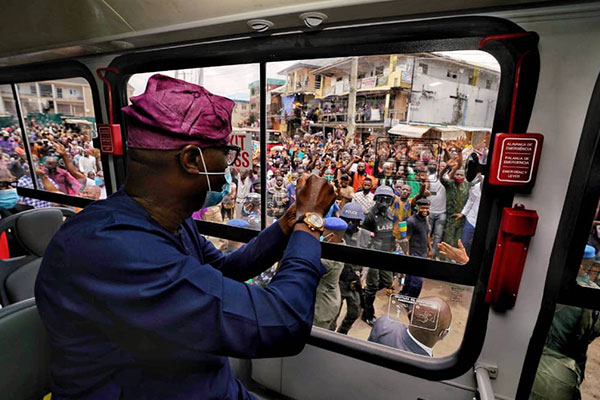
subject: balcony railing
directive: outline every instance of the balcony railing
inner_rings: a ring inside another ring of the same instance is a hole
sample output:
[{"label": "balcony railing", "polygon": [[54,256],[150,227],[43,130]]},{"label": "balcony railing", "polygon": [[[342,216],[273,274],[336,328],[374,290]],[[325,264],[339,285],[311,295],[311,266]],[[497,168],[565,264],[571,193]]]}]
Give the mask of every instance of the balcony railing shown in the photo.
[{"label": "balcony railing", "polygon": [[357,89],[368,89],[377,87],[382,86],[387,86],[389,83],[389,75],[381,75],[379,76],[373,76],[361,79],[357,81]]},{"label": "balcony railing", "polygon": [[400,110],[393,109],[389,110],[389,119],[394,120],[405,121],[406,119],[406,111]]},{"label": "balcony railing", "polygon": [[386,86],[388,85],[389,77],[388,75],[382,75],[377,77],[377,81],[376,85],[379,86]]},{"label": "balcony railing", "polygon": [[310,84],[301,83],[297,81],[294,85],[293,83],[288,83],[286,86],[286,92],[296,92],[300,91],[309,92],[314,92],[318,89],[314,83]]}]

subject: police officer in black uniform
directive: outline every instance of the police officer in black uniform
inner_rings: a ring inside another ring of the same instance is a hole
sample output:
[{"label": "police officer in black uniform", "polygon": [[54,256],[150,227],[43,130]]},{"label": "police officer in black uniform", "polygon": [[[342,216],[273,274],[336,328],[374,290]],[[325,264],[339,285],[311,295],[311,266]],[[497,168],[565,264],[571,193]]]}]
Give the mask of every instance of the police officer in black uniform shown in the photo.
[{"label": "police officer in black uniform", "polygon": [[[375,204],[371,209],[365,218],[363,227],[373,233],[371,240],[370,247],[375,250],[390,252],[394,251],[396,246],[395,239],[393,235],[393,223],[394,217],[390,208],[394,200],[395,195],[392,188],[384,185],[377,188],[374,196]],[[388,289],[391,291],[393,280],[393,275],[391,271],[387,271],[370,268],[367,274],[367,282],[365,290],[365,303],[363,312],[361,318],[368,324],[372,326],[375,319],[374,304],[376,293],[381,289]]]}]

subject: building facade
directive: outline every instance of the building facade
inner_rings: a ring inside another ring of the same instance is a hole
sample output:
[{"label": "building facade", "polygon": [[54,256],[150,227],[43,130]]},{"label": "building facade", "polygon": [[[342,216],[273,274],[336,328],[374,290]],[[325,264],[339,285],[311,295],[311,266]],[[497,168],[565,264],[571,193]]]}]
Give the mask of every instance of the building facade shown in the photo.
[{"label": "building facade", "polygon": [[[255,81],[250,83],[248,87],[249,91],[249,118],[251,123],[259,120],[260,108],[260,81]],[[266,86],[267,92],[269,92],[284,85],[287,81],[280,79],[268,78]]]},{"label": "building facade", "polygon": [[399,123],[417,123],[491,128],[500,79],[500,72],[487,66],[471,63],[439,53],[418,53],[413,55],[381,55],[318,60],[300,61],[279,72],[287,76],[285,86],[275,91],[280,94],[287,122],[298,120],[295,111],[300,109],[308,115],[318,114],[316,124],[309,124],[307,128],[324,129],[341,124],[360,134],[383,133]]},{"label": "building facade", "polygon": [[[26,115],[30,113],[53,113],[84,117],[94,117],[94,111],[92,93],[89,84],[82,78],[72,78],[66,79],[17,84],[17,89],[20,97],[23,114]],[[10,86],[6,85],[0,89],[0,115],[16,115],[16,108],[11,91]]]}]

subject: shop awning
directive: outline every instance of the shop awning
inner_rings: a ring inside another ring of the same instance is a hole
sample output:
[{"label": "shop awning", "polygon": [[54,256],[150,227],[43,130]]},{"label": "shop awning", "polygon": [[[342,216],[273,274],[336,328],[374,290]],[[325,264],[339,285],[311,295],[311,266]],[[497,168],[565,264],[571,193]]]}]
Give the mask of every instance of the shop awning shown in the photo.
[{"label": "shop awning", "polygon": [[415,125],[401,124],[397,124],[390,129],[387,133],[394,135],[400,135],[409,137],[414,138],[421,138],[424,133],[431,129],[431,127],[425,126]]},{"label": "shop awning", "polygon": [[90,121],[81,119],[65,119],[64,122],[70,124],[79,124],[92,125],[94,124]]},{"label": "shop awning", "polygon": [[388,133],[394,135],[399,135],[414,138],[441,138],[447,140],[454,140],[465,136],[465,132],[459,128],[442,126],[418,125],[398,124],[388,130]]}]

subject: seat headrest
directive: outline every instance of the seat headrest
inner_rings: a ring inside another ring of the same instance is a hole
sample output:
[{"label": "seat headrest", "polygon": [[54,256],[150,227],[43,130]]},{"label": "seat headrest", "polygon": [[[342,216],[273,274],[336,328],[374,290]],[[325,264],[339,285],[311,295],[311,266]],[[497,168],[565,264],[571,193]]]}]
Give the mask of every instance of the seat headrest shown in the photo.
[{"label": "seat headrest", "polygon": [[21,214],[15,223],[15,234],[23,247],[32,254],[42,257],[48,244],[63,222],[63,216],[61,211],[56,209],[39,209]]}]

